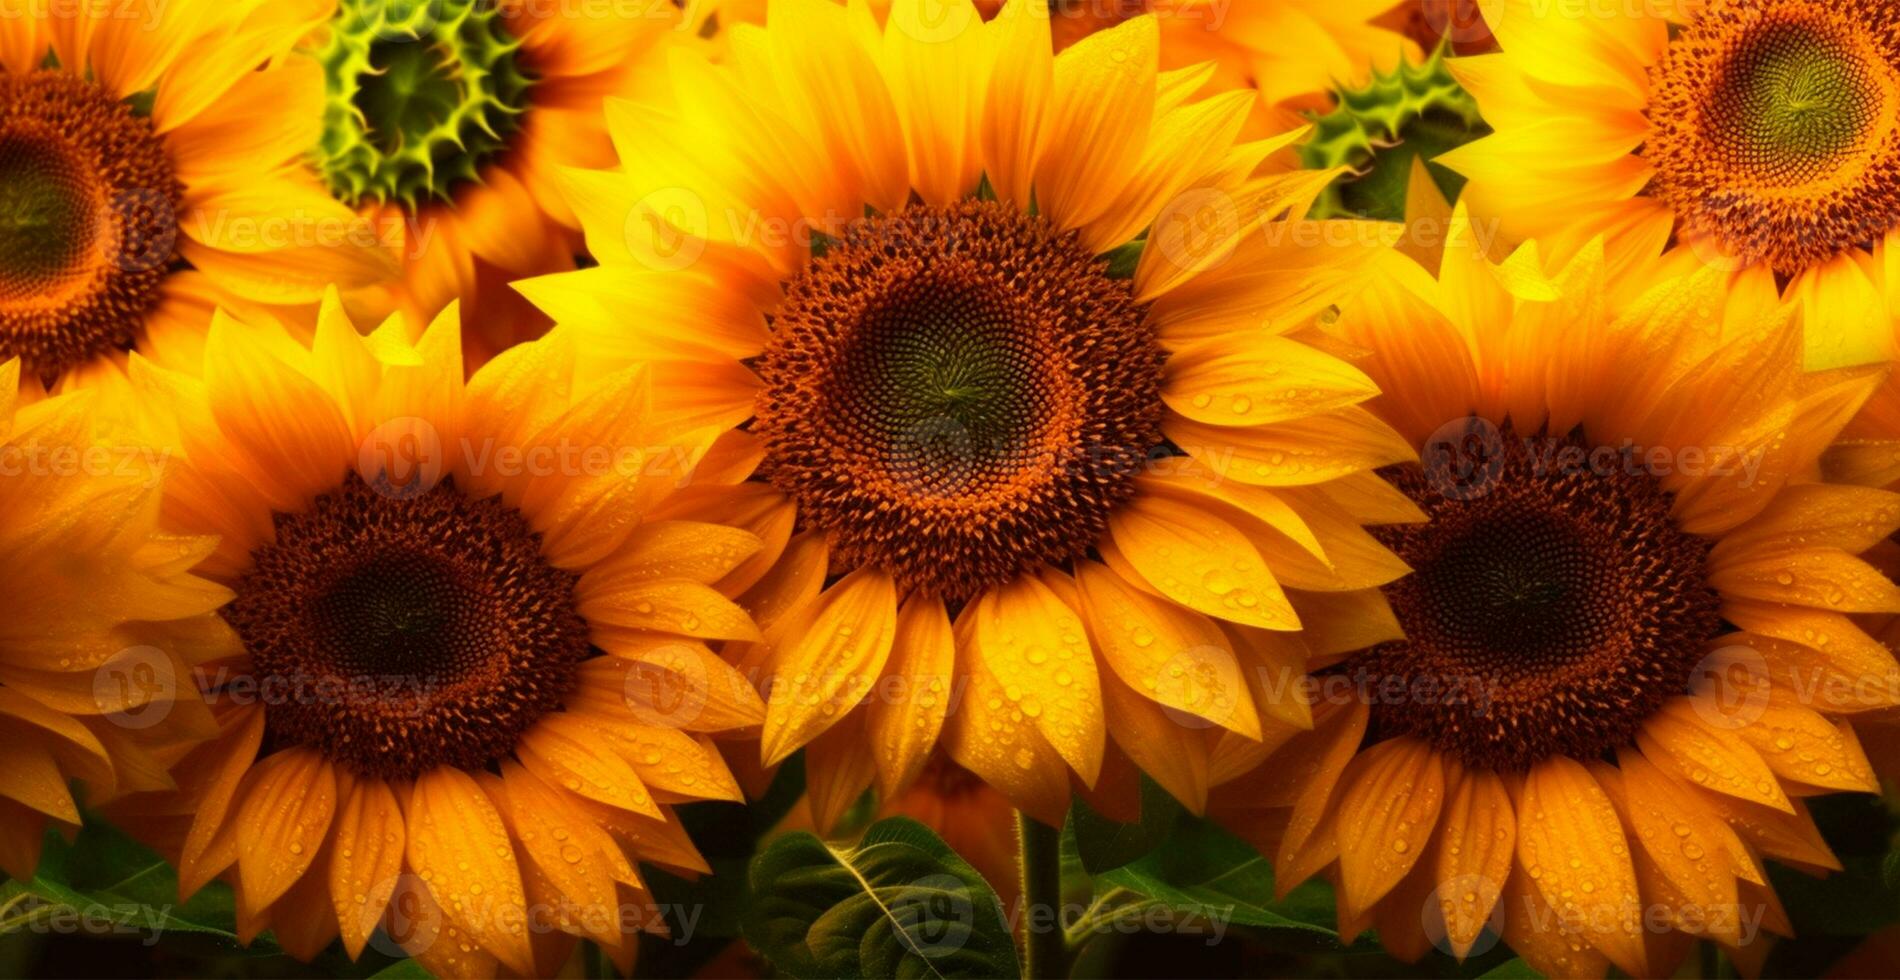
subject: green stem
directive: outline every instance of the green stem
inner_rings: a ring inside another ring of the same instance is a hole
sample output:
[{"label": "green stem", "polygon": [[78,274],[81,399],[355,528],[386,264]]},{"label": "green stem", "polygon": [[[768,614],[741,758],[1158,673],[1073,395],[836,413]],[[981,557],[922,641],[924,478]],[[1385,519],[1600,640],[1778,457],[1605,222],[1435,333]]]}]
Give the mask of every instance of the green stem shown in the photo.
[{"label": "green stem", "polygon": [[1025,980],[1061,980],[1067,976],[1065,938],[1060,925],[1061,892],[1060,831],[1019,812],[1020,861],[1022,877]]}]

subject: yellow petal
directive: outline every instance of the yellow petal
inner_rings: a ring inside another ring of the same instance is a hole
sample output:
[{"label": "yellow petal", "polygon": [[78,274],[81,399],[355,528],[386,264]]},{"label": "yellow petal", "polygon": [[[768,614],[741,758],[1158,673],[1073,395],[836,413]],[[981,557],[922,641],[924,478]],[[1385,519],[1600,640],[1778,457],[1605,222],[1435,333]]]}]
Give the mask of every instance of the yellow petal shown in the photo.
[{"label": "yellow petal", "polygon": [[1563,921],[1579,922],[1588,941],[1626,973],[1645,976],[1647,959],[1641,931],[1641,901],[1624,830],[1611,800],[1583,765],[1558,755],[1534,766],[1526,776],[1518,821],[1518,858],[1530,880]]},{"label": "yellow petal", "polygon": [[1443,764],[1439,754],[1428,744],[1411,739],[1392,739],[1366,749],[1346,772],[1338,802],[1335,835],[1338,842],[1342,904],[1354,918],[1368,912],[1416,866],[1434,833],[1445,796]]},{"label": "yellow petal", "polygon": [[661,813],[651,794],[628,763],[604,744],[605,740],[583,723],[569,715],[553,714],[547,716],[522,736],[517,746],[517,756],[540,776],[572,793],[607,805],[657,818]]},{"label": "yellow petal", "polygon": [[880,793],[887,798],[897,795],[921,771],[939,737],[952,698],[956,657],[954,634],[942,601],[933,597],[913,596],[899,609],[891,657],[866,715],[866,736],[873,747]]},{"label": "yellow petal", "polygon": [[275,901],[309,870],[329,832],[338,797],[334,767],[316,751],[295,747],[264,759],[255,769],[234,817],[243,899],[246,907],[258,912]]},{"label": "yellow petal", "polygon": [[1145,593],[1121,581],[1115,573],[1095,562],[1078,562],[1076,578],[1095,647],[1132,693],[1255,739],[1261,736],[1259,717],[1240,664],[1219,626],[1201,615]]},{"label": "yellow petal", "polygon": [[1110,542],[1101,548],[1111,567],[1130,581],[1145,582],[1150,589],[1190,608],[1217,618],[1263,628],[1287,630],[1299,629],[1299,619],[1256,548],[1243,533],[1221,518],[1176,500],[1154,495],[1138,495],[1109,517]]},{"label": "yellow petal", "polygon": [[1034,576],[1025,576],[985,593],[969,610],[977,654],[1002,687],[1011,710],[1020,710],[1087,785],[1093,785],[1099,773],[1106,739],[1095,660],[1081,619],[1055,591]]},{"label": "yellow petal", "polygon": [[1485,929],[1512,873],[1518,824],[1508,791],[1499,775],[1485,770],[1465,769],[1451,781],[1444,813],[1443,836],[1436,863],[1437,897],[1452,950],[1462,961]]},{"label": "yellow petal", "polygon": [[1259,425],[1320,415],[1363,402],[1378,394],[1378,388],[1366,374],[1346,362],[1301,343],[1282,337],[1265,336],[1223,337],[1173,354],[1165,368],[1163,399],[1176,412],[1197,422],[1226,427]]},{"label": "yellow petal", "polygon": [[385,780],[371,778],[353,778],[346,775],[339,777],[341,805],[337,812],[329,871],[330,893],[341,938],[352,958],[357,958],[381,920],[394,893],[406,846],[406,834],[400,802]]},{"label": "yellow petal", "polygon": [[[1711,910],[1732,908],[1737,899],[1736,878],[1731,855],[1739,844],[1732,831],[1693,799],[1681,785],[1650,763],[1641,753],[1625,749],[1618,754],[1624,800],[1623,807],[1632,834],[1662,875],[1695,907]],[[1733,945],[1740,937],[1732,933],[1720,936]]]},{"label": "yellow petal", "polygon": [[1780,555],[1735,563],[1711,570],[1709,584],[1727,595],[1770,602],[1807,606],[1842,613],[1900,612],[1900,588],[1864,561],[1834,549],[1805,548]]},{"label": "yellow petal", "polygon": [[449,921],[469,935],[476,945],[520,974],[532,975],[535,967],[525,928],[504,910],[525,908],[525,895],[512,842],[500,814],[472,777],[452,767],[439,767],[421,775],[416,781],[409,811],[407,853],[409,867],[437,893],[451,899],[442,910]]},{"label": "yellow petal", "polygon": [[739,607],[708,586],[684,580],[638,581],[618,585],[583,577],[577,592],[577,611],[591,622],[609,626],[648,630],[700,638],[749,641],[759,639],[758,629]]},{"label": "yellow petal", "polygon": [[827,728],[868,694],[885,667],[894,639],[897,615],[896,586],[888,575],[868,567],[855,571],[823,593],[797,635],[787,637],[773,659],[773,679],[761,747],[766,766],[777,764]]},{"label": "yellow petal", "polygon": [[1046,119],[1047,147],[1036,172],[1035,189],[1039,209],[1062,229],[1079,228],[1100,216],[1114,201],[1115,192],[1127,186],[1144,152],[1154,114],[1158,62],[1159,32],[1154,18],[1140,17],[1092,35],[1057,55]]},{"label": "yellow petal", "polygon": [[1759,706],[1759,718],[1734,730],[1732,734],[1748,743],[1777,775],[1789,781],[1827,789],[1855,792],[1879,792],[1880,782],[1849,726],[1828,720],[1805,705],[1770,703]]},{"label": "yellow petal", "polygon": [[1703,788],[1792,813],[1792,805],[1771,770],[1752,748],[1729,733],[1710,732],[1697,715],[1705,713],[1714,718],[1725,717],[1719,706],[1697,707],[1691,697],[1673,699],[1647,721],[1636,738],[1646,757],[1661,765],[1665,763]]}]

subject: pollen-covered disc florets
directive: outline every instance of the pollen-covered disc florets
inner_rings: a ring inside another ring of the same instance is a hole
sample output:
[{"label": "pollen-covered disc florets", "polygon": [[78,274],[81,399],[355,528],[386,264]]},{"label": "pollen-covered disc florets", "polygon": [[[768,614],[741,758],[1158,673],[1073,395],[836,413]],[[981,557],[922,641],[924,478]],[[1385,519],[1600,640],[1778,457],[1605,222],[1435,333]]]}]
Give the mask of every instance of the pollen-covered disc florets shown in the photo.
[{"label": "pollen-covered disc florets", "polygon": [[522,515],[495,498],[470,499],[448,481],[418,495],[382,493],[354,475],[300,513],[277,516],[274,541],[259,548],[224,615],[244,639],[261,692],[268,693],[267,730],[280,745],[310,745],[338,764],[364,775],[406,779],[439,765],[478,770],[512,751],[519,736],[543,715],[559,707],[590,647],[589,630],[573,605],[576,574],[550,566],[541,555],[539,538]]},{"label": "pollen-covered disc florets", "polygon": [[1766,261],[1778,272],[1792,276],[1849,248],[1869,245],[1900,226],[1900,5],[1887,0],[1716,0],[1677,38],[1654,70],[1649,116],[1652,136],[1642,152],[1656,167],[1653,193],[1676,208],[1688,234],[1709,237],[1743,262]]},{"label": "pollen-covered disc florets", "polygon": [[1588,760],[1627,742],[1667,698],[1684,693],[1709,640],[1720,632],[1719,598],[1706,579],[1711,542],[1681,530],[1671,515],[1671,497],[1634,456],[1595,447],[1580,434],[1526,437],[1473,419],[1460,471],[1476,474],[1476,481],[1448,484],[1444,468],[1400,467],[1386,473],[1431,519],[1376,530],[1382,541],[1416,571],[1385,589],[1406,638],[1357,654],[1340,669],[1370,694],[1373,732],[1378,737],[1411,736],[1428,742],[1475,768],[1518,771],[1554,754]]},{"label": "pollen-covered disc florets", "polygon": [[0,361],[20,357],[28,370],[49,382],[63,372],[108,350],[129,348],[136,339],[145,316],[159,302],[159,287],[176,256],[177,210],[184,193],[165,148],[149,119],[96,85],[68,72],[40,71],[22,74],[0,73]]},{"label": "pollen-covered disc florets", "polygon": [[1105,528],[1110,509],[1128,497],[1139,465],[1160,441],[1162,352],[1128,283],[1108,276],[1108,263],[1045,220],[1000,203],[971,201],[948,207],[915,206],[892,215],[862,219],[787,285],[786,297],[773,318],[773,340],[756,367],[766,386],[758,400],[755,430],[767,447],[766,475],[798,501],[803,524],[831,533],[839,567],[876,566],[894,575],[902,586],[963,600],[1040,564],[1064,562],[1084,553]]},{"label": "pollen-covered disc florets", "polygon": [[333,194],[348,204],[398,202],[411,208],[431,200],[448,201],[458,185],[478,179],[481,166],[504,149],[519,127],[532,81],[516,60],[521,41],[511,34],[494,0],[342,0],[331,22],[327,41],[315,53],[325,72],[327,92],[323,135],[314,156]]}]

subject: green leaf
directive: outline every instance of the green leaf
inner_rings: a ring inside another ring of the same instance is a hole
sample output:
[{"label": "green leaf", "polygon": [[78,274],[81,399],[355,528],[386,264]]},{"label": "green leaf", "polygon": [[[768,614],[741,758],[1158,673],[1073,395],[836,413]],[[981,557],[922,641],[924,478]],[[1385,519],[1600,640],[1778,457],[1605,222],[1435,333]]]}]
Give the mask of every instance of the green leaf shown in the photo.
[{"label": "green leaf", "polygon": [[1131,863],[1150,853],[1166,839],[1183,813],[1182,807],[1171,795],[1152,780],[1144,776],[1141,781],[1140,814],[1135,823],[1121,823],[1100,815],[1079,796],[1074,801],[1068,820],[1082,865],[1092,875],[1099,875]]},{"label": "green leaf", "polygon": [[1332,925],[1335,909],[1329,890],[1319,882],[1302,885],[1281,902],[1274,899],[1274,874],[1270,863],[1250,845],[1204,820],[1182,819],[1167,840],[1137,861],[1100,876],[1099,882],[1126,889],[1166,907],[1218,916],[1234,924],[1273,929],[1289,929],[1337,938]]},{"label": "green leaf", "polygon": [[1886,887],[1891,891],[1900,892],[1900,850],[1896,850],[1885,858],[1883,869],[1883,876]]},{"label": "green leaf", "polygon": [[434,976],[413,959],[405,959],[396,962],[371,976],[370,980],[435,980]]},{"label": "green leaf", "polygon": [[[79,915],[90,921],[154,936],[176,933],[200,934],[236,947],[235,904],[230,888],[214,882],[180,905],[176,872],[155,853],[103,822],[89,819],[70,845],[56,834],[49,833],[38,872],[30,882],[9,881],[0,887],[0,904],[24,894],[30,896],[10,915],[33,914],[48,916]],[[250,954],[275,954],[275,946],[266,940],[253,942]]]},{"label": "green leaf", "polygon": [[743,920],[746,940],[782,972],[793,977],[1011,977],[1019,975],[1018,957],[998,899],[983,878],[930,830],[910,819],[892,818],[873,825],[855,846],[829,843],[803,831],[779,838],[753,861],[749,875],[752,898]]},{"label": "green leaf", "polygon": [[1129,242],[1114,249],[1105,254],[1109,264],[1105,274],[1110,278],[1124,280],[1133,278],[1146,245],[1145,239]]},{"label": "green leaf", "polygon": [[1480,980],[1544,980],[1544,975],[1535,970],[1521,958],[1508,961],[1481,975]]}]

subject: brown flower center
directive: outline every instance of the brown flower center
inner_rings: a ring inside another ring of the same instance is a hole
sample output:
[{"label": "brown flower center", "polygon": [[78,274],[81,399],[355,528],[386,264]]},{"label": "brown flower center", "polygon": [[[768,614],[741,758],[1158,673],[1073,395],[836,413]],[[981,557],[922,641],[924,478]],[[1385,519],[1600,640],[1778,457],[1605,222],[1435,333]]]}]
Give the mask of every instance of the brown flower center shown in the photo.
[{"label": "brown flower center", "polygon": [[549,566],[541,556],[539,537],[520,514],[494,498],[472,500],[446,482],[418,495],[379,492],[352,473],[343,485],[298,514],[277,517],[275,541],[259,548],[224,615],[246,642],[275,744],[309,745],[358,774],[405,779],[442,764],[476,770],[512,751],[519,736],[543,715],[558,708],[590,646],[588,627],[574,609],[575,574]]},{"label": "brown flower center", "polygon": [[1705,574],[1711,542],[1680,530],[1670,513],[1671,497],[1633,456],[1594,446],[1580,436],[1527,438],[1474,421],[1456,455],[1426,454],[1427,465],[1396,468],[1387,475],[1431,517],[1427,523],[1378,528],[1378,537],[1416,571],[1385,589],[1407,638],[1358,653],[1339,669],[1361,685],[1372,704],[1374,737],[1410,736],[1422,739],[1474,767],[1516,771],[1554,754],[1588,760],[1627,742],[1667,698],[1684,692],[1708,641],[1720,631],[1719,601]]},{"label": "brown flower center", "polygon": [[21,358],[27,370],[50,382],[63,372],[110,350],[131,347],[146,315],[159,302],[159,286],[175,257],[176,215],[184,191],[151,121],[89,82],[64,72],[40,71],[22,75],[0,73],[0,359]]},{"label": "brown flower center", "polygon": [[1001,204],[970,201],[949,208],[913,207],[892,215],[863,219],[787,285],[768,349],[755,366],[767,386],[758,399],[755,429],[769,448],[765,474],[798,502],[803,523],[832,533],[834,558],[844,570],[866,564],[888,570],[902,586],[963,600],[1039,565],[1065,562],[1083,553],[1104,530],[1111,509],[1131,494],[1133,474],[1160,438],[1162,354],[1128,283],[1107,276],[1107,263],[1044,220]]},{"label": "brown flower center", "polygon": [[1900,5],[1884,0],[1716,0],[1670,46],[1668,54],[1653,70],[1649,142],[1642,152],[1657,167],[1652,193],[1674,206],[1689,234],[1709,237],[1741,261],[1767,261],[1780,273],[1792,276],[1849,248],[1868,245],[1900,226]]}]

